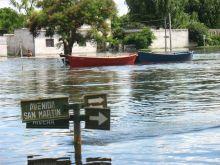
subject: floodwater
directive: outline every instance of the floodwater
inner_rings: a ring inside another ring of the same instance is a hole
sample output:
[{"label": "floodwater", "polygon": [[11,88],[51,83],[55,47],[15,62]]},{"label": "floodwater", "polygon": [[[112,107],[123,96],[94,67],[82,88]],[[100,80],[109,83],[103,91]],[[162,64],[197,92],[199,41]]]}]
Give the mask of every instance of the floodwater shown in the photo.
[{"label": "floodwater", "polygon": [[20,165],[27,164],[27,157],[32,156],[36,158],[50,158],[69,157],[74,164],[74,157],[73,136],[72,127],[69,129],[26,129],[25,124],[21,120],[21,115],[20,100],[27,99],[33,99],[37,97],[49,97],[59,95],[65,95],[69,96],[71,102],[80,102],[84,94],[103,93],[108,93],[108,105],[111,110],[111,131],[89,130],[84,129],[84,124],[82,121],[82,160],[85,164],[87,158],[93,158],[97,157],[110,159],[112,164],[130,164],[134,165],[151,164],[220,164],[220,50],[213,53],[206,52],[194,55],[193,61],[184,63],[143,65],[108,67],[81,68],[72,70],[63,67],[60,59],[29,59],[9,58],[0,60],[0,165]]}]

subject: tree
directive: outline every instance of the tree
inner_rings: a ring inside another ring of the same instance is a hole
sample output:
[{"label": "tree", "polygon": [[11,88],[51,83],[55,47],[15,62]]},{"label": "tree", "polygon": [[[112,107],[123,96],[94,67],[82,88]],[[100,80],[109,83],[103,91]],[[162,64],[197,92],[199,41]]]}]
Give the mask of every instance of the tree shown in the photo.
[{"label": "tree", "polygon": [[218,0],[126,0],[126,4],[127,3],[130,10],[129,14],[130,14],[133,19],[134,20],[141,21],[141,22],[145,21],[147,25],[153,25],[158,27],[162,27],[163,23],[163,21],[159,21],[162,19],[167,16],[168,13],[171,13],[173,26],[175,28],[179,28],[186,27],[187,22],[196,21],[191,19],[198,18],[197,21],[199,21],[211,28],[217,28],[219,27],[220,17],[220,1]]},{"label": "tree", "polygon": [[[74,43],[79,43],[92,38],[100,37],[100,35],[104,36],[104,37],[108,35],[107,30],[109,30],[109,25],[106,21],[116,14],[116,10],[115,3],[111,0],[44,0],[39,2],[38,7],[42,10],[34,12],[31,16],[29,24],[29,28],[32,34],[36,37],[39,33],[43,27],[46,31],[46,36],[53,36],[54,34],[58,34],[62,43],[64,47],[64,54],[72,54],[72,48]],[[87,35],[80,32],[80,28],[84,25],[88,25],[91,27],[91,31]]]},{"label": "tree", "polygon": [[159,27],[163,27],[164,25],[164,18],[168,16],[168,13],[171,13],[173,21],[173,26],[175,27],[182,23],[180,23],[175,20],[177,20],[181,21],[185,19],[185,17],[188,17],[188,15],[184,14],[184,7],[187,2],[187,0],[139,0],[126,0],[126,4],[127,3],[130,10],[129,14],[133,20],[143,22],[148,25]]},{"label": "tree", "polygon": [[4,30],[8,33],[13,33],[13,31],[17,28],[21,28],[23,25],[24,20],[24,16],[19,14],[14,10],[10,8],[1,8],[0,11],[0,29],[3,30]]},{"label": "tree", "polygon": [[116,16],[114,16],[111,22],[111,29],[112,35],[109,41],[110,43],[111,48],[115,48],[113,49],[118,50],[120,44],[123,44],[123,41],[126,36],[125,35],[125,30],[132,29],[141,29],[145,28],[145,25],[141,23],[137,22],[135,22],[131,20],[129,15],[124,15],[120,17]]},{"label": "tree", "polygon": [[138,23],[140,22],[135,22],[130,19],[129,15],[124,15],[120,17],[116,16],[113,17],[111,24],[112,37],[115,39],[123,41],[122,40],[124,39],[125,35],[124,31],[126,30],[124,29],[141,29],[145,27],[144,24]]},{"label": "tree", "polygon": [[187,4],[186,3],[185,11],[190,14],[195,13],[199,16],[198,17],[199,21],[203,23],[207,26],[211,28],[220,28],[219,21],[220,23],[220,1],[218,0],[189,0]]},{"label": "tree", "polygon": [[123,42],[125,42],[123,43],[128,45],[132,44],[135,45],[136,49],[141,49],[148,48],[151,44],[153,40],[156,37],[152,34],[154,33],[150,30],[150,28],[145,27],[141,32],[133,33],[130,34],[125,37]]},{"label": "tree", "polygon": [[203,44],[203,40],[204,34],[207,38],[209,36],[208,32],[208,28],[202,23],[198,22],[192,22],[188,25],[189,33],[189,37],[190,41],[196,42],[199,45],[197,46],[202,46]]},{"label": "tree", "polygon": [[19,0],[21,1],[14,0],[10,0],[10,3],[17,9],[19,13],[22,13],[27,16],[30,16],[31,14],[34,10],[36,6],[36,4],[38,0]]}]

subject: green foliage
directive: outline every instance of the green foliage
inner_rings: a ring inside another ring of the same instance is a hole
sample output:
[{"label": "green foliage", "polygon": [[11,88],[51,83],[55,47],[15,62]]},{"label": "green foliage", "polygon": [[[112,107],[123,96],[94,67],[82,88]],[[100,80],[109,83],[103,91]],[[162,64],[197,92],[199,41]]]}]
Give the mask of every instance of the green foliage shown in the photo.
[{"label": "green foliage", "polygon": [[167,16],[170,12],[172,16],[173,28],[178,28],[185,27],[187,22],[190,18],[191,19],[193,15],[197,15],[198,21],[203,23],[207,26],[211,28],[220,28],[220,0],[125,0],[128,5],[130,11],[129,13],[133,19],[142,22],[146,22],[147,26],[148,25],[159,27],[163,27],[163,20],[160,20]]},{"label": "green foliage", "polygon": [[144,24],[137,22],[135,22],[131,20],[129,15],[123,15],[125,16],[117,17],[119,16],[114,16],[113,19],[111,23],[111,30],[112,34],[111,38],[108,38],[108,41],[113,48],[117,49],[119,48],[119,44],[122,44],[124,39],[126,35],[125,34],[125,30],[130,29],[142,29],[146,26]]},{"label": "green foliage", "polygon": [[[96,39],[101,39],[97,32],[103,37],[106,38],[108,34],[109,26],[107,22],[108,19],[111,19],[112,16],[116,14],[116,10],[115,3],[111,0],[79,0],[81,1],[75,0],[42,0],[44,1],[39,1],[38,6],[42,9],[38,12],[32,13],[29,24],[30,32],[36,37],[39,33],[41,28],[46,28],[46,36],[52,36],[55,34],[61,35],[60,41],[62,41],[64,46],[64,54],[72,54],[72,47],[74,43],[83,41],[88,40],[93,38]],[[89,25],[91,28],[91,32],[87,34],[82,34],[79,29],[84,25]]]},{"label": "green foliage", "polygon": [[145,28],[140,32],[136,33],[132,33],[126,36],[124,39],[123,43],[126,45],[131,45],[129,44],[136,45],[134,46],[138,49],[143,49],[148,48],[151,44],[153,39],[155,38],[153,34],[149,28]]},{"label": "green foliage", "polygon": [[220,28],[220,25],[218,24],[220,20],[220,1],[218,0],[189,0],[185,7],[185,12],[190,13],[188,14],[197,13],[199,21],[203,23],[210,28]]},{"label": "green foliage", "polygon": [[16,28],[20,28],[23,27],[24,21],[24,16],[19,14],[14,10],[10,8],[1,8],[0,11],[0,29],[5,30],[6,30],[7,33],[13,33],[13,32]]},{"label": "green foliage", "polygon": [[19,13],[23,13],[22,12],[27,16],[31,16],[29,15],[34,11],[36,4],[38,0],[18,0],[20,1],[16,0],[10,0],[10,3],[17,9]]},{"label": "green foliage", "polygon": [[[151,44],[153,39],[154,39],[153,34],[148,27],[147,29],[146,26],[143,24],[138,22],[132,21],[129,15],[125,15],[121,17],[114,17],[114,20],[113,18],[111,26],[112,28],[112,37],[108,39],[108,41],[113,48],[117,49],[119,48],[119,44],[131,44],[135,45],[137,49],[146,48]],[[143,29],[141,32],[129,34],[125,34],[125,30],[129,30],[127,29]]]},{"label": "green foliage", "polygon": [[[118,20],[118,26],[120,26],[120,27],[125,29],[144,28],[145,26],[144,24],[136,21],[133,21],[130,16],[131,15],[126,14],[128,15],[124,15],[120,17],[117,17],[116,20]],[[114,23],[115,19],[113,19],[112,27],[114,30],[114,26],[115,27],[113,23]]]},{"label": "green foliage", "polygon": [[114,16],[111,23],[111,27],[112,39],[118,40],[119,42],[122,41],[125,35],[124,33],[124,29],[123,24],[126,22],[127,18],[126,16],[118,17],[119,16]]},{"label": "green foliage", "polygon": [[220,36],[210,36],[209,40],[208,41],[208,45],[211,46],[220,46]]},{"label": "green foliage", "polygon": [[205,35],[207,38],[208,34],[208,30],[206,26],[202,23],[196,22],[192,22],[188,25],[189,33],[189,37],[190,41],[196,42],[199,45],[197,46],[202,46],[203,44],[203,36]]},{"label": "green foliage", "polygon": [[179,22],[174,20],[178,20],[180,21],[186,19],[184,18],[189,16],[182,13],[184,13],[184,7],[187,1],[187,0],[139,0],[126,0],[127,3],[130,10],[130,12],[129,13],[132,19],[138,21],[143,22],[147,25],[159,27],[163,27],[164,25],[164,18],[168,16],[168,13],[171,13],[173,21],[173,27],[179,27]]},{"label": "green foliage", "polygon": [[[207,26],[210,28],[220,28],[220,0],[126,0],[129,8],[129,13],[132,19],[140,22],[144,22],[147,25],[158,27],[164,27],[164,23],[163,18],[167,17],[168,13],[171,13],[172,21],[172,28],[189,28],[189,34],[190,40],[198,43],[198,45],[203,45],[203,35],[205,35],[209,38]],[[215,41],[217,40],[213,40],[213,42]]]}]

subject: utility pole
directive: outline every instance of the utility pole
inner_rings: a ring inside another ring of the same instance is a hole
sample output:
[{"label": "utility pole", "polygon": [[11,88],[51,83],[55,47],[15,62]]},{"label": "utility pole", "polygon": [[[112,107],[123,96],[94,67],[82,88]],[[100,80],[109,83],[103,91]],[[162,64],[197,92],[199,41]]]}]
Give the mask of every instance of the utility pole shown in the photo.
[{"label": "utility pole", "polygon": [[167,26],[166,17],[165,17],[164,21],[165,35],[165,54],[167,51],[167,31],[166,30]]},{"label": "utility pole", "polygon": [[171,16],[169,12],[169,28],[170,42],[170,52],[172,52],[172,36],[171,29],[172,31],[171,26],[172,28],[171,21]]}]

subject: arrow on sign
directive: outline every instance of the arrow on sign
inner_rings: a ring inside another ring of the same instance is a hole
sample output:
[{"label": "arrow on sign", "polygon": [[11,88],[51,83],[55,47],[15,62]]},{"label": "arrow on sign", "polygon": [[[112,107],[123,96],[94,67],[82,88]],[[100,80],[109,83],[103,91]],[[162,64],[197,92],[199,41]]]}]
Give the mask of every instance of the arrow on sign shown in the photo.
[{"label": "arrow on sign", "polygon": [[103,114],[99,112],[99,116],[91,116],[90,115],[89,120],[95,121],[98,121],[99,127],[101,125],[109,119],[107,118],[103,115]]},{"label": "arrow on sign", "polygon": [[97,103],[101,103],[105,100],[101,97],[97,97],[99,98],[88,99],[88,103],[90,104]]}]

